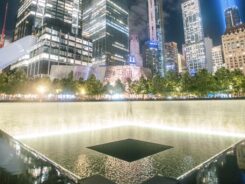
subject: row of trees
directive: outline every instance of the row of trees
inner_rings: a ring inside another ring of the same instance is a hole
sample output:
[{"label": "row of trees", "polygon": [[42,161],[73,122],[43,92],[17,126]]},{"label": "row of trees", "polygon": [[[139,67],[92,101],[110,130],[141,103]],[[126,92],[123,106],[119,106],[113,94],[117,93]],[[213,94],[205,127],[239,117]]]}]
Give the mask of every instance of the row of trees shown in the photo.
[{"label": "row of trees", "polygon": [[245,77],[242,72],[238,70],[231,72],[223,67],[215,73],[215,75],[210,74],[207,70],[201,70],[194,76],[190,76],[188,72],[182,75],[178,75],[174,73],[167,73],[165,77],[163,78],[157,76],[152,78],[151,80],[146,80],[142,78],[138,82],[133,82],[130,89],[131,89],[133,93],[150,94],[148,93],[156,94],[160,94],[164,96],[188,96],[192,95],[200,97],[204,97],[211,93],[216,94],[218,93],[231,94],[234,96],[243,96],[245,93]]},{"label": "row of trees", "polygon": [[42,78],[28,79],[24,71],[20,70],[13,70],[6,73],[0,73],[0,93],[9,94],[29,94],[38,93],[38,87],[41,86],[45,87],[45,93],[61,93],[76,94],[92,96],[96,96],[104,94],[121,94],[125,93],[139,95],[147,95],[149,94],[163,96],[188,96],[192,95],[200,97],[204,97],[211,93],[220,93],[231,94],[234,96],[244,96],[245,92],[245,77],[241,71],[237,70],[231,72],[224,68],[222,68],[213,75],[204,70],[200,70],[195,76],[191,76],[187,73],[180,75],[170,72],[163,77],[156,76],[150,79],[146,79],[142,77],[139,81],[131,81],[129,78],[125,85],[118,79],[114,85],[108,84],[103,84],[92,75],[88,80],[79,79],[75,81],[71,72],[68,77],[60,80],[56,79],[52,81],[48,78]]}]

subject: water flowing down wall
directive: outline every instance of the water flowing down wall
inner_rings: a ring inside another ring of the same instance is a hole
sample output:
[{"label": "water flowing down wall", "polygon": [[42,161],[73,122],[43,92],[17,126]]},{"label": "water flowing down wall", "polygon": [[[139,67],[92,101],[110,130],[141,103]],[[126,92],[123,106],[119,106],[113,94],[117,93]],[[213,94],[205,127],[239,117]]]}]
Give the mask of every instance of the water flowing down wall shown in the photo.
[{"label": "water flowing down wall", "polygon": [[236,136],[241,137],[245,136],[245,101],[239,100],[229,101],[170,101],[148,102],[97,102],[69,103],[0,103],[0,129],[1,129],[18,138],[38,136],[46,136],[58,134],[64,134],[89,130],[125,126],[135,126],[162,129],[173,131],[180,131],[196,133],[214,134],[228,136]]}]

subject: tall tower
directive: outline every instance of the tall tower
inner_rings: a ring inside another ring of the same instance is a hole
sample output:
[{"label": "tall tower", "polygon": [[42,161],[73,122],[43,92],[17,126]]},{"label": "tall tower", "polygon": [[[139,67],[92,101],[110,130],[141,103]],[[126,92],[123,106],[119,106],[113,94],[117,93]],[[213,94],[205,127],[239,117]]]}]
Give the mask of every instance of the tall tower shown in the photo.
[{"label": "tall tower", "polygon": [[203,27],[200,8],[199,0],[185,0],[182,4],[182,11],[184,30],[185,40],[185,44],[183,48],[184,53],[186,60],[189,73],[194,75],[201,69],[208,69],[208,64],[206,56],[205,40],[204,37]]},{"label": "tall tower", "polygon": [[153,75],[157,75],[164,76],[165,71],[164,58],[164,31],[163,10],[163,4],[162,0],[148,0],[148,11],[149,37],[149,41],[146,42],[145,49],[145,66],[151,69],[153,74]]},{"label": "tall tower", "polygon": [[226,29],[230,29],[237,26],[241,24],[241,19],[238,7],[236,6],[232,6],[234,7],[231,7],[225,10],[225,15],[226,25]]},{"label": "tall tower", "polygon": [[8,7],[8,1],[6,5],[5,12],[4,21],[2,31],[0,43],[0,48],[4,47],[5,39],[6,24],[7,17]]},{"label": "tall tower", "polygon": [[173,71],[171,72],[176,72],[177,74],[178,54],[178,50],[177,43],[173,42],[167,42],[169,43],[165,43],[165,62],[166,72]]},{"label": "tall tower", "polygon": [[224,11],[225,15],[226,29],[228,30],[237,26],[241,24],[241,19],[240,15],[239,8],[238,8],[236,3],[235,0],[224,0]]},{"label": "tall tower", "polygon": [[129,52],[129,15],[128,2],[124,0],[83,0],[83,35],[88,38],[92,40],[93,44],[93,61],[95,64],[106,65],[126,65],[127,59]]},{"label": "tall tower", "polygon": [[21,67],[27,70],[27,74],[30,76],[43,76],[50,75],[51,67],[53,65],[86,65],[91,62],[92,48],[92,43],[88,40],[83,38],[81,26],[82,22],[82,0],[31,0],[20,0],[18,9],[14,40],[17,40],[28,35],[36,35],[38,39],[38,43],[31,51],[29,56],[20,59],[12,68]]},{"label": "tall tower", "polygon": [[156,7],[155,0],[148,0],[148,9],[149,25],[149,39],[152,41],[157,41],[157,35],[156,22],[157,24],[156,19]]}]

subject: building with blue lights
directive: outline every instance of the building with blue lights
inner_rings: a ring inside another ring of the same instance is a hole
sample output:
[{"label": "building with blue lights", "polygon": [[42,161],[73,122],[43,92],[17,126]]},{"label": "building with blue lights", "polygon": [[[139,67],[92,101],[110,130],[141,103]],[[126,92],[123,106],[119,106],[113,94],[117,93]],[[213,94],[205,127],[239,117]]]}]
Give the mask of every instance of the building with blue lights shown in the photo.
[{"label": "building with blue lights", "polygon": [[226,25],[226,29],[230,29],[237,26],[241,24],[241,19],[238,7],[236,6],[232,6],[234,7],[229,7],[229,8],[225,10],[225,15]]},{"label": "building with blue lights", "polygon": [[153,75],[157,75],[164,76],[165,71],[164,56],[164,32],[163,13],[163,9],[162,11],[163,4],[162,0],[148,0],[148,15],[149,35],[149,41],[146,42],[145,45],[144,51],[145,55],[144,57],[145,67],[150,68],[153,74]]},{"label": "building with blue lights", "polygon": [[83,0],[83,36],[84,36],[92,40],[93,46],[93,62],[97,64],[106,65],[125,65],[127,61],[129,53],[129,26],[128,22],[129,16],[128,1],[106,0]]},{"label": "building with blue lights", "polygon": [[128,64],[131,65],[135,65],[139,67],[143,67],[143,59],[140,53],[140,48],[139,39],[137,34],[131,34],[130,39],[130,54]]},{"label": "building with blue lights", "polygon": [[166,72],[173,71],[171,72],[176,72],[177,74],[178,70],[177,66],[178,64],[178,50],[177,43],[173,42],[169,42],[164,44],[165,46],[164,52],[165,56],[165,64]]}]

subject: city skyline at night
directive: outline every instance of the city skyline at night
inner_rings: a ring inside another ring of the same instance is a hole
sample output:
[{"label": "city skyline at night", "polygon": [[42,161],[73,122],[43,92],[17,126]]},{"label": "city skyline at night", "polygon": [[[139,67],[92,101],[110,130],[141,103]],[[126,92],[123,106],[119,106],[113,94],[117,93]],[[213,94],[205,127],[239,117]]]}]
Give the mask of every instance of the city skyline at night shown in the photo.
[{"label": "city skyline at night", "polygon": [[[225,30],[225,18],[224,14],[225,4],[225,0],[204,0],[206,1],[200,0],[202,12],[205,36],[209,36],[214,40],[214,44],[217,45],[221,43],[221,36]],[[182,20],[181,10],[180,6],[181,0],[173,1],[163,0],[163,7],[165,18],[165,37],[167,42],[172,41],[177,42],[180,50],[180,45],[184,44],[184,36]],[[146,3],[141,3],[146,0],[137,0],[130,2],[131,13],[135,18],[130,17],[131,25],[135,26],[136,31],[140,29],[143,33],[143,36],[141,32],[140,40],[144,40],[147,34],[147,10],[142,10]],[[9,6],[8,19],[6,29],[7,39],[12,39],[15,25],[16,15],[18,0],[9,0]],[[230,0],[230,4],[236,4],[239,9],[242,21],[244,22],[245,18],[245,2],[242,0]],[[0,2],[0,31],[2,28],[5,4],[7,0],[5,0]],[[135,25],[134,20],[138,20],[137,24],[141,23],[143,25]]]},{"label": "city skyline at night", "polygon": [[0,0],[0,184],[158,184],[245,184],[245,28],[245,0]]}]

